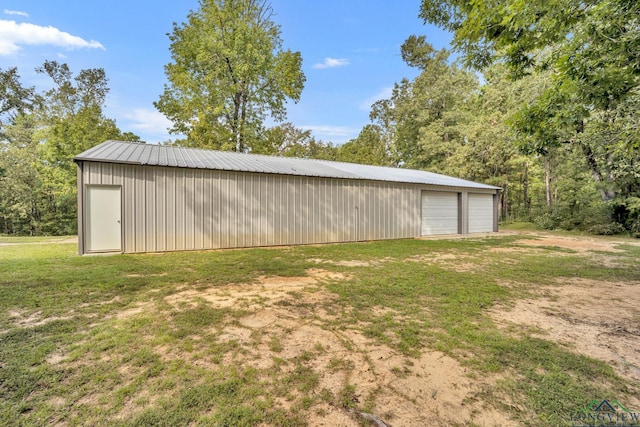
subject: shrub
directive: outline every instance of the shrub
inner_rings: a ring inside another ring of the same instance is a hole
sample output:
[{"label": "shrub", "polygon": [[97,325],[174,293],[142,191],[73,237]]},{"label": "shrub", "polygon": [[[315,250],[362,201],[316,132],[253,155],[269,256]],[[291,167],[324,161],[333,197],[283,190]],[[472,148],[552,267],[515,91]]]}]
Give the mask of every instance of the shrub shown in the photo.
[{"label": "shrub", "polygon": [[586,230],[588,234],[603,235],[613,235],[622,233],[626,231],[625,227],[621,224],[616,222],[612,222],[610,223],[593,225]]},{"label": "shrub", "polygon": [[552,230],[557,228],[561,219],[556,215],[550,212],[543,212],[543,213],[533,218],[533,222],[535,223],[538,228],[546,230]]}]

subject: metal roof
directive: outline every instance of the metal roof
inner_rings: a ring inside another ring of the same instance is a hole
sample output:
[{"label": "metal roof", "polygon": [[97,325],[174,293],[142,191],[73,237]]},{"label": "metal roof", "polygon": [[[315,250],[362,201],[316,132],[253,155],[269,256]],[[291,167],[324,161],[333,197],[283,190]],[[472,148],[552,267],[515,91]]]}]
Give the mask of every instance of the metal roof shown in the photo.
[{"label": "metal roof", "polygon": [[281,157],[178,147],[116,141],[107,141],[75,156],[73,161],[89,161],[130,164],[248,172],[317,177],[355,179],[463,187],[483,189],[501,189],[497,187],[425,171],[408,169],[374,166],[322,160]]}]

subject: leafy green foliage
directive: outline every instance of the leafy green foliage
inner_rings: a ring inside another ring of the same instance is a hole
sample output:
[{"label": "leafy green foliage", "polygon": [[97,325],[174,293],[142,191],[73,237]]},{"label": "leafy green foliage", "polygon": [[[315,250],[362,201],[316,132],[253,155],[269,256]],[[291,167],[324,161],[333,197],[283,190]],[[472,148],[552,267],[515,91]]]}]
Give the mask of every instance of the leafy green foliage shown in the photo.
[{"label": "leafy green foliage", "polygon": [[640,82],[639,52],[640,34],[637,17],[640,13],[640,3],[623,0],[600,0],[596,1],[560,0],[545,2],[529,2],[521,0],[468,2],[455,0],[422,0],[421,18],[454,32],[453,48],[460,52],[466,64],[480,70],[487,70],[491,64],[504,63],[509,68],[511,76],[520,79],[526,76],[545,78],[546,84],[538,86],[534,96],[516,108],[517,113],[511,122],[520,137],[519,148],[528,153],[547,155],[551,149],[568,142],[581,152],[605,202],[624,196],[617,193],[637,192],[638,177],[630,183],[625,168],[638,161],[634,148],[640,147],[637,116]]},{"label": "leafy green foliage", "polygon": [[609,108],[610,104],[625,98],[639,83],[640,69],[632,64],[639,63],[640,31],[637,24],[640,7],[638,3],[625,0],[594,0],[585,2],[577,0],[559,0],[544,2],[530,2],[522,0],[469,2],[461,0],[422,0],[420,16],[425,20],[454,32],[453,46],[461,52],[466,64],[482,70],[495,61],[504,61],[518,77],[539,69],[553,69],[558,76],[552,91],[567,99],[575,97],[585,104],[592,104],[598,108]]},{"label": "leafy green foliage", "polygon": [[[509,7],[526,9],[525,16],[509,17],[520,20],[537,7],[514,1],[505,6],[480,3],[424,1],[422,10],[432,21],[456,31],[457,48],[466,54],[465,59],[483,67],[483,83],[479,83],[476,75],[449,61],[449,51],[433,49],[424,36],[409,36],[400,52],[408,65],[418,68],[422,73],[413,80],[405,79],[396,84],[391,97],[374,103],[370,116],[391,159],[390,164],[433,171],[502,187],[500,204],[502,219],[533,221],[545,228],[579,229],[596,232],[618,230],[621,223],[630,232],[634,221],[627,218],[628,210],[615,208],[628,198],[640,195],[640,176],[637,172],[638,152],[630,148],[640,142],[637,111],[640,104],[639,90],[631,88],[616,100],[605,105],[595,103],[574,91],[575,82],[563,81],[561,88],[557,70],[552,67],[552,45],[535,53],[530,65],[519,64],[518,79],[513,79],[516,63],[505,60],[503,51],[487,49],[486,41],[477,34],[470,36],[468,25],[480,32]],[[528,42],[526,32],[516,31],[513,35],[515,44]],[[550,9],[560,7],[560,1],[544,5]],[[544,59],[546,66],[533,66]],[[541,11],[541,20],[550,18]],[[370,155],[365,161],[375,163]]]},{"label": "leafy green foliage", "polygon": [[[549,215],[568,218],[572,214],[558,213],[552,189],[554,178],[558,179],[557,190],[564,186],[557,171],[549,170],[549,165],[554,163],[575,177],[577,170],[587,171],[593,183],[581,187],[599,193],[602,202],[609,204],[609,218],[602,221],[596,228],[612,223],[615,207],[629,197],[638,195],[640,181],[636,173],[640,140],[638,129],[638,109],[640,97],[640,29],[637,18],[640,13],[640,3],[623,0],[559,0],[540,2],[519,0],[470,2],[458,0],[422,0],[420,16],[426,21],[440,26],[454,33],[453,46],[466,65],[487,73],[504,63],[510,77],[517,80],[512,87],[528,88],[518,96],[519,102],[512,104],[512,114],[503,121],[511,127],[516,139],[514,145],[525,154],[543,156],[545,167],[546,193],[547,217],[539,220],[548,224]],[[583,191],[583,199],[574,198],[574,194],[558,196],[571,211],[578,204],[588,205],[592,203],[588,191]],[[631,229],[627,218],[617,217],[616,221]],[[568,165],[558,161],[558,157],[572,162]],[[593,228],[587,224],[581,224],[585,228]]]},{"label": "leafy green foliage", "polygon": [[301,158],[309,158],[329,160],[333,160],[335,156],[337,148],[332,144],[317,140],[313,137],[310,130],[304,130],[297,128],[291,123],[284,123],[265,130],[259,139],[254,142],[251,148],[251,152],[255,154],[262,154]]},{"label": "leafy green foliage", "polygon": [[383,135],[393,135],[393,149],[388,151],[397,157],[392,163],[412,168],[427,169],[447,173],[450,159],[458,147],[464,143],[464,133],[463,128],[471,119],[470,103],[472,95],[478,87],[477,79],[472,75],[448,63],[449,53],[445,50],[437,51],[430,46],[423,37],[412,36],[402,47],[402,56],[412,65],[422,70],[421,74],[413,81],[404,79],[394,87],[391,99],[379,101],[373,105],[371,117],[382,130]]},{"label": "leafy green foliage", "polygon": [[51,79],[54,87],[42,93],[37,93],[34,88],[23,88],[15,68],[0,72],[0,103],[2,107],[0,123],[0,231],[6,234],[75,234],[77,218],[76,167],[72,160],[74,156],[108,139],[139,140],[136,135],[129,133],[123,134],[117,127],[114,121],[105,117],[102,111],[108,90],[108,80],[103,69],[83,69],[75,78],[67,65],[52,61],[46,61],[37,71]]},{"label": "leafy green foliage", "polygon": [[336,160],[347,162],[381,166],[392,166],[393,162],[391,148],[385,139],[383,131],[379,126],[370,124],[364,127],[356,139],[351,140],[340,146],[336,152]]},{"label": "leafy green foliage", "polygon": [[[34,109],[42,100],[35,92],[35,88],[29,88],[22,86],[16,66],[4,71],[0,71],[0,131],[3,131],[3,126],[14,121],[20,115],[22,115]],[[0,133],[0,138],[4,138],[4,134]]]},{"label": "leafy green foliage", "polygon": [[280,122],[286,117],[285,103],[287,99],[298,101],[304,86],[305,77],[301,69],[302,59],[300,53],[282,49],[279,26],[272,20],[273,11],[268,3],[263,0],[241,0],[237,1],[201,0],[199,10],[190,12],[187,22],[180,25],[174,24],[173,33],[169,35],[171,43],[170,49],[173,62],[166,65],[165,70],[169,83],[155,106],[174,123],[173,132],[187,134],[187,145],[245,152],[252,148],[253,141],[258,139],[267,115]]}]

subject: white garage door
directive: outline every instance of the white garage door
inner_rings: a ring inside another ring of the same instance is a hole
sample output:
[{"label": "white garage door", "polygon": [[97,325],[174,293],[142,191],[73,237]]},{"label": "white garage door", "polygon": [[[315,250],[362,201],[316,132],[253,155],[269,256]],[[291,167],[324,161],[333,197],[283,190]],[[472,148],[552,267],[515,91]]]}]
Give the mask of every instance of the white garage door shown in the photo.
[{"label": "white garage door", "polygon": [[430,192],[422,191],[422,235],[455,234],[459,233],[458,208],[458,193],[436,192]]},{"label": "white garage door", "polygon": [[86,186],[87,205],[86,242],[88,252],[100,252],[121,251],[121,188],[118,186]]},{"label": "white garage door", "polygon": [[469,233],[486,232],[492,232],[494,224],[494,216],[493,195],[489,194],[474,194],[470,193],[468,196],[469,214],[469,220],[468,229]]}]

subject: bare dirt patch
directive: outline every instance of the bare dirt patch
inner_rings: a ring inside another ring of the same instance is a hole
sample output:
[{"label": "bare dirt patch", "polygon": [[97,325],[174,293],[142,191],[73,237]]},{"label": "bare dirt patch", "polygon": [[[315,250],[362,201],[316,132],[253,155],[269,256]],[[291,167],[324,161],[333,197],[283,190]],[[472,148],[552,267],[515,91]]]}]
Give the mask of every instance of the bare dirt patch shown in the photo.
[{"label": "bare dirt patch", "polygon": [[328,264],[347,267],[376,267],[382,265],[387,262],[394,261],[397,259],[390,257],[381,258],[372,260],[344,260],[338,261],[328,260],[317,258],[312,258],[308,259],[309,262],[313,262],[319,264]]},{"label": "bare dirt patch", "polygon": [[51,322],[59,320],[66,320],[71,319],[71,316],[56,316],[44,317],[41,311],[31,312],[20,310],[10,310],[8,313],[9,317],[16,326],[23,328],[30,328],[44,325]]},{"label": "bare dirt patch", "polygon": [[614,367],[618,374],[632,383],[640,383],[640,305],[640,282],[622,283],[580,279],[563,279],[558,285],[541,288],[539,298],[518,301],[513,308],[496,307],[491,312],[492,317],[500,326],[518,325],[538,328],[539,332],[531,335],[552,340],[573,351],[601,360]]},{"label": "bare dirt patch", "polygon": [[[620,257],[619,253],[624,252],[616,247],[619,243],[615,241],[604,241],[589,237],[570,237],[535,235],[539,238],[518,240],[515,244],[521,246],[500,246],[489,248],[486,252],[504,254],[508,256],[512,255],[513,261],[517,261],[517,257],[523,255],[548,255],[548,249],[550,247],[569,250],[564,252],[560,251],[554,252],[553,257],[567,257],[579,255],[580,256],[590,257],[594,264],[598,264],[605,268],[619,268],[625,266],[620,261]],[[635,246],[637,242],[630,242],[628,241],[624,244]],[[505,258],[501,261],[509,263],[508,258]]]},{"label": "bare dirt patch", "polygon": [[[204,301],[215,308],[238,307],[250,309],[250,313],[220,327],[217,341],[223,343],[235,342],[237,346],[222,357],[221,365],[230,365],[251,367],[262,372],[277,370],[280,377],[290,375],[303,368],[318,375],[314,393],[323,393],[329,398],[317,402],[305,416],[310,426],[359,426],[359,413],[345,408],[336,402],[346,399],[358,407],[373,401],[371,415],[392,425],[403,426],[421,425],[444,426],[473,422],[479,425],[514,425],[506,416],[475,397],[492,381],[472,379],[467,370],[454,359],[436,351],[426,351],[417,359],[406,356],[396,350],[367,339],[357,328],[335,329],[329,321],[335,317],[326,310],[337,296],[324,288],[325,282],[345,280],[345,275],[315,268],[307,271],[308,277],[260,277],[255,283],[219,286],[202,289],[186,289],[164,299],[170,304],[177,307]],[[276,399],[277,404],[287,410],[302,394],[293,387],[286,399]],[[157,348],[164,358],[184,358],[184,354],[164,348]],[[350,395],[344,396],[345,390],[354,390]]]},{"label": "bare dirt patch", "polygon": [[[213,370],[222,366],[241,366],[254,368],[268,377],[275,371],[278,379],[293,375],[302,370],[318,377],[311,395],[324,395],[304,415],[310,426],[360,426],[362,416],[358,410],[347,409],[346,401],[357,407],[368,406],[372,416],[394,426],[428,425],[433,426],[465,425],[471,422],[485,426],[507,426],[516,424],[477,397],[487,387],[491,387],[491,379],[472,379],[469,371],[453,358],[436,351],[426,351],[418,358],[409,357],[396,350],[365,337],[356,327],[336,328],[330,322],[338,315],[330,311],[337,296],[325,288],[326,283],[346,280],[345,275],[313,267],[302,277],[259,277],[254,283],[181,289],[164,300],[177,310],[204,303],[216,308],[241,308],[249,310],[248,314],[216,326],[216,342],[232,344],[229,351],[218,361],[205,357],[198,357],[173,347],[158,346],[153,350],[166,362],[172,360],[189,360],[198,366]],[[158,308],[154,301],[136,304],[116,315],[117,319],[124,320]],[[305,394],[293,386],[285,397],[276,399],[276,405],[288,410]],[[138,413],[141,409],[133,400],[127,402],[123,411],[125,415]],[[388,312],[381,307],[378,312]],[[119,372],[126,377],[128,372]]]},{"label": "bare dirt patch", "polygon": [[462,273],[478,271],[482,269],[482,265],[478,262],[477,258],[472,256],[453,253],[435,253],[437,254],[423,255],[418,255],[407,258],[407,261],[412,262],[423,263],[431,265],[437,265],[443,268]]},{"label": "bare dirt patch", "polygon": [[127,309],[121,311],[116,314],[116,318],[120,320],[126,319],[140,314],[154,307],[154,304],[151,302],[138,302],[134,306]]},{"label": "bare dirt patch", "polygon": [[518,244],[529,246],[537,246],[556,247],[573,250],[579,252],[595,251],[612,252],[622,252],[620,249],[614,248],[619,244],[612,241],[604,241],[586,237],[570,237],[548,236],[540,236],[539,238],[518,240]]},{"label": "bare dirt patch", "polygon": [[[307,270],[308,276],[296,277],[267,277],[263,276],[258,278],[255,283],[218,286],[214,286],[203,289],[187,289],[165,298],[167,302],[173,305],[178,305],[182,303],[195,304],[199,299],[207,302],[217,308],[230,308],[259,309],[266,304],[270,305],[278,301],[295,299],[298,291],[313,288],[320,283],[336,280],[343,280],[347,277],[340,273],[315,268]],[[327,292],[321,296],[329,296]]]},{"label": "bare dirt patch", "polygon": [[165,273],[146,274],[129,274],[124,277],[131,277],[129,278],[138,277],[162,277],[167,275],[169,273],[163,272]]}]

